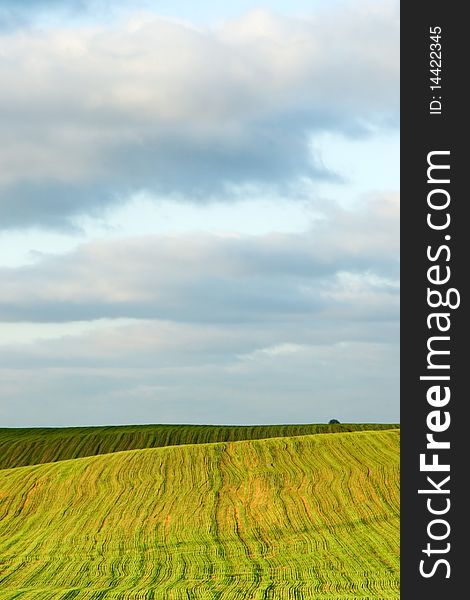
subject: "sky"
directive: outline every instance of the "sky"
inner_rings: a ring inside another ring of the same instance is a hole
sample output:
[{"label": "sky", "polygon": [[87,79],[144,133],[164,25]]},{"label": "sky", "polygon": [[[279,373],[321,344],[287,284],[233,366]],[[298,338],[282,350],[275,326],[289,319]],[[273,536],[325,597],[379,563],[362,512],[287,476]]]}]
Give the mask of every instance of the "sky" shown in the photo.
[{"label": "sky", "polygon": [[216,423],[237,424],[341,422],[399,422],[399,3],[392,0],[328,1],[287,0],[222,2],[178,0],[42,0],[17,2],[0,0],[0,278],[0,427],[73,426],[148,423]]}]

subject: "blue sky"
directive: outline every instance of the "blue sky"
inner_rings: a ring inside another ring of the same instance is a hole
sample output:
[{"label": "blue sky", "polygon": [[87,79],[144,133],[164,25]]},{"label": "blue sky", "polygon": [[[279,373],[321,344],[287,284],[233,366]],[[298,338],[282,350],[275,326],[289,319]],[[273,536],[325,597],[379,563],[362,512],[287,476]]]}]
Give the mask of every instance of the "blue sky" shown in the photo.
[{"label": "blue sky", "polygon": [[38,426],[160,422],[240,423],[342,421],[398,421],[398,284],[399,142],[398,3],[394,2],[155,2],[39,1],[35,2],[0,2],[0,76],[5,92],[0,100],[0,132],[5,143],[0,151],[0,268],[3,284],[0,294],[1,344],[0,420],[4,426]]}]

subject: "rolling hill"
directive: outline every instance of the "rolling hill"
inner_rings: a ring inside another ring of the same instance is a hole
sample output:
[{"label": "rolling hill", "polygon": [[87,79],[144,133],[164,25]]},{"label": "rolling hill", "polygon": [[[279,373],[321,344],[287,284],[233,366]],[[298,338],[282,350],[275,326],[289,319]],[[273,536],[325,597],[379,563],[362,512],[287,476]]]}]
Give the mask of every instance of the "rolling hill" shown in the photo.
[{"label": "rolling hill", "polygon": [[386,429],[206,443],[122,451],[0,470],[0,600],[126,599],[130,600],[239,599],[395,600],[399,598],[399,430]]},{"label": "rolling hill", "polygon": [[15,428],[0,429],[0,469],[44,463],[127,450],[179,445],[259,439],[310,434],[398,428],[397,424],[309,424],[297,425],[232,426],[204,425],[139,425],[125,426],[23,429]]}]

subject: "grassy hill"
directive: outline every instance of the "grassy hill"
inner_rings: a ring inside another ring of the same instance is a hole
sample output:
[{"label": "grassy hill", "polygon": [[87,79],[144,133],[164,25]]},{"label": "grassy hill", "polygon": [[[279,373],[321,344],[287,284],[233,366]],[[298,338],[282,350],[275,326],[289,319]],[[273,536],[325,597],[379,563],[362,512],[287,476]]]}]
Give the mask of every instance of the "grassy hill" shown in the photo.
[{"label": "grassy hill", "polygon": [[112,599],[145,600],[220,599],[224,600],[299,599],[333,600],[374,599],[399,599],[399,430],[370,431],[187,445],[127,451],[2,470],[0,474],[0,600],[81,600]]},{"label": "grassy hill", "polygon": [[379,424],[308,424],[303,425],[233,426],[179,425],[147,425],[71,428],[0,429],[0,469],[44,463],[127,450],[189,444],[220,442],[337,432],[397,428],[399,425]]}]

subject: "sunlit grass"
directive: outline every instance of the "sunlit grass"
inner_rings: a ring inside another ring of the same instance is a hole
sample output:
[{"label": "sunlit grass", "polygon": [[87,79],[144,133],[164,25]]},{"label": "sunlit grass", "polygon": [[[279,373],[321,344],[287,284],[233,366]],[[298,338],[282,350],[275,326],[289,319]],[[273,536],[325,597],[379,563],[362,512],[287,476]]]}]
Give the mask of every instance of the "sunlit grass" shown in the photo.
[{"label": "sunlit grass", "polygon": [[0,600],[97,599],[268,599],[399,599],[399,430],[382,430],[190,445],[126,451],[0,471]]}]

